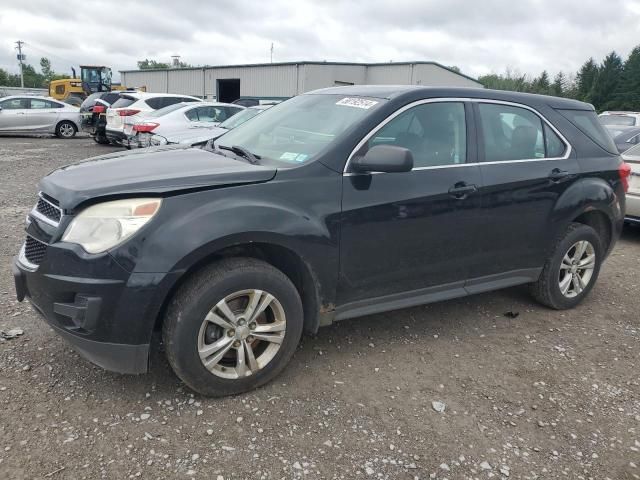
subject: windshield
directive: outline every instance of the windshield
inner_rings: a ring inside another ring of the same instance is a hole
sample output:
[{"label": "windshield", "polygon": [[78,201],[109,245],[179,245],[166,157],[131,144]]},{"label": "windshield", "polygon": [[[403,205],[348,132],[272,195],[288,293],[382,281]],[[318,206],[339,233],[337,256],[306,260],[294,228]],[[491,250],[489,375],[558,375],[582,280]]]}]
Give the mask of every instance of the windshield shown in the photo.
[{"label": "windshield", "polygon": [[225,134],[216,144],[223,147],[240,146],[257,156],[294,164],[308,162],[320,152],[373,110],[381,106],[386,100],[366,97],[347,97],[343,95],[308,94],[295,97],[272,107],[252,120]]},{"label": "windshield", "polygon": [[219,125],[221,127],[230,130],[238,126],[262,112],[262,110],[252,108],[248,108],[234,115]]},{"label": "windshield", "polygon": [[147,117],[156,118],[180,109],[186,106],[184,103],[177,103],[159,109],[152,112],[146,114]]},{"label": "windshield", "polygon": [[633,126],[636,124],[636,120],[634,117],[626,115],[600,115],[599,120],[602,125],[618,125]]}]

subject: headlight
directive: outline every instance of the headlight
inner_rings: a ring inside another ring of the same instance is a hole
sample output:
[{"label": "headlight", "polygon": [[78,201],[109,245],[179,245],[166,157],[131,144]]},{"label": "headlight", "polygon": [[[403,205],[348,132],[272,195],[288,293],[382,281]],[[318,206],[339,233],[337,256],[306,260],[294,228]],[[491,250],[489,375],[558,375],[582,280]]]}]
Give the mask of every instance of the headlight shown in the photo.
[{"label": "headlight", "polygon": [[89,253],[101,253],[123,242],[134,234],[150,220],[159,210],[161,203],[161,199],[155,198],[135,198],[106,202],[91,206],[82,211],[73,220],[67,228],[63,236],[62,241],[79,244]]}]

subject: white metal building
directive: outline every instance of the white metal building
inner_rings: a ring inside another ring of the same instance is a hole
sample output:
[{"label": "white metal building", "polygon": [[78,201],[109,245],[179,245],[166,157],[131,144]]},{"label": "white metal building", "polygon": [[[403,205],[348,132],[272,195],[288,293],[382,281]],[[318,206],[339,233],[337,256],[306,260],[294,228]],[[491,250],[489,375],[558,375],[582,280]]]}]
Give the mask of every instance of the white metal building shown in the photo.
[{"label": "white metal building", "polygon": [[255,64],[174,69],[150,70],[133,70],[121,71],[121,83],[128,87],[146,87],[148,92],[185,94],[229,102],[241,97],[253,97],[286,98],[316,89],[339,85],[366,84],[407,84],[433,86],[483,87],[477,80],[434,62],[362,63],[318,62],[292,62],[283,63]]}]

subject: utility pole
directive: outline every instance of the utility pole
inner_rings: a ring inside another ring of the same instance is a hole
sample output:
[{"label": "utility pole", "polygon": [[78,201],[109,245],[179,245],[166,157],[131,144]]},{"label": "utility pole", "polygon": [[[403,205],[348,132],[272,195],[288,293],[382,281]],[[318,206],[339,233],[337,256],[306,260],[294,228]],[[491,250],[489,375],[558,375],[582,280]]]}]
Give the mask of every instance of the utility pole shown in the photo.
[{"label": "utility pole", "polygon": [[22,45],[25,43],[19,40],[15,42],[17,46],[16,48],[18,51],[17,59],[18,59],[20,66],[21,88],[24,88],[24,84],[23,65],[24,56],[22,53]]},{"label": "utility pole", "polygon": [[273,63],[273,58],[274,46],[273,42],[272,42],[270,50],[270,62]]}]

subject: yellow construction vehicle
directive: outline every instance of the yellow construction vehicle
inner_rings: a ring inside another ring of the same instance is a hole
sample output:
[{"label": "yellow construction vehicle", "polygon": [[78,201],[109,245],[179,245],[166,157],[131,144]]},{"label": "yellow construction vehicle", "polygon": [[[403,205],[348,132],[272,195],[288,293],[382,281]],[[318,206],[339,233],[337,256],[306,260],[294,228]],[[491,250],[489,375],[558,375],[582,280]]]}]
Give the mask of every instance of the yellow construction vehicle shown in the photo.
[{"label": "yellow construction vehicle", "polygon": [[72,105],[79,106],[86,97],[93,93],[105,91],[106,92],[114,90],[123,90],[126,88],[119,85],[112,85],[112,73],[111,68],[104,66],[84,66],[80,66],[81,72],[80,78],[76,78],[76,70],[72,68],[74,78],[55,80],[51,81],[49,85],[49,96]]}]

